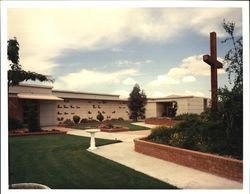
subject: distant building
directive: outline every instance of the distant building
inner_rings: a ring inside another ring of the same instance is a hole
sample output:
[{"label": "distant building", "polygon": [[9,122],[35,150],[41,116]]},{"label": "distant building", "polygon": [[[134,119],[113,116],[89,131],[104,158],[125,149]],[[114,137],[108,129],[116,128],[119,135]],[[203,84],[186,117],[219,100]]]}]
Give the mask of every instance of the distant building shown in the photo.
[{"label": "distant building", "polygon": [[[35,110],[41,126],[45,126],[56,125],[68,119],[72,119],[73,115],[77,115],[84,119],[96,119],[97,114],[100,112],[103,114],[105,119],[115,119],[122,118],[128,121],[129,117],[129,110],[127,105],[128,101],[127,99],[120,99],[119,95],[101,94],[77,92],[56,90],[52,90],[53,87],[33,85],[23,84],[16,86],[10,87],[9,92],[8,104],[9,116],[17,119],[27,125],[28,115],[30,109]],[[207,98],[188,96],[172,96],[164,98],[149,98],[146,107],[146,118],[151,117],[161,117],[167,111],[169,106],[171,106],[172,101],[176,101],[178,105],[177,114],[186,113],[202,113],[207,106],[208,100]]]},{"label": "distant building", "polygon": [[168,108],[173,106],[172,105],[173,101],[176,101],[178,106],[176,115],[182,114],[185,113],[194,113],[199,114],[203,112],[207,107],[208,109],[208,98],[191,96],[167,96],[169,97],[159,98],[149,98],[148,101],[146,108],[146,118],[153,117],[161,117],[167,114],[168,110]]}]

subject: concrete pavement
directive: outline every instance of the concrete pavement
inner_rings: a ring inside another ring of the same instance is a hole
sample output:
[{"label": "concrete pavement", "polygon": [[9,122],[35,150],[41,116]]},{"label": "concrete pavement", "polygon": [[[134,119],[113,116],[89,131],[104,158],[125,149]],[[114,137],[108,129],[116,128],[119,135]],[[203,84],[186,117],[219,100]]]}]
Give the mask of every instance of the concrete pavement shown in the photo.
[{"label": "concrete pavement", "polygon": [[[133,139],[147,136],[150,132],[150,130],[144,130],[142,131],[131,131],[110,133],[104,132],[100,132],[96,133],[96,137],[99,138],[117,140],[121,140],[121,143],[112,144],[99,147],[95,150],[91,150],[91,152],[114,161],[160,180],[176,186],[179,188],[190,189],[243,189],[243,184],[239,182],[234,181],[190,168],[184,166],[178,165],[174,163],[159,159],[139,153],[134,151],[134,144]],[[67,134],[90,137],[89,134],[83,130],[71,130],[67,132]]]}]

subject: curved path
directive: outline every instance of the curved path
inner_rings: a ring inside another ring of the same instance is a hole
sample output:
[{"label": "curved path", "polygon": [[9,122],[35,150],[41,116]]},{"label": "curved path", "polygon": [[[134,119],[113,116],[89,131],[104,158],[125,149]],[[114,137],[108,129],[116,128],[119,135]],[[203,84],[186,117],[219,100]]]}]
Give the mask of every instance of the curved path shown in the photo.
[{"label": "curved path", "polygon": [[[191,189],[242,189],[243,187],[242,183],[234,181],[224,178],[207,173],[170,162],[142,154],[134,151],[134,144],[133,139],[147,136],[150,132],[150,130],[143,130],[141,131],[137,131],[117,132],[113,133],[101,132],[96,133],[96,137],[106,139],[121,140],[121,143],[112,144],[99,147],[95,150],[91,150],[91,152],[114,161],[136,170],[170,184],[177,186],[178,188]],[[89,134],[83,130],[68,130],[67,134],[73,135],[84,136],[89,137]]]}]

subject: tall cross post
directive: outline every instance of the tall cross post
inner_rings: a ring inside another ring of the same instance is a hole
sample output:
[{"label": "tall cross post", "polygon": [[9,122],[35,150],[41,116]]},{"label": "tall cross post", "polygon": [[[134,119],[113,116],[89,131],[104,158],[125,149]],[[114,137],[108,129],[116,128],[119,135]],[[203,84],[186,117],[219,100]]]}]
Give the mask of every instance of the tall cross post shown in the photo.
[{"label": "tall cross post", "polygon": [[210,35],[210,55],[203,55],[203,61],[210,65],[211,69],[211,99],[212,103],[211,104],[211,108],[213,112],[217,111],[217,105],[218,101],[217,92],[218,88],[217,83],[217,69],[218,69],[223,67],[222,63],[217,60],[217,49],[216,32],[211,32]]}]

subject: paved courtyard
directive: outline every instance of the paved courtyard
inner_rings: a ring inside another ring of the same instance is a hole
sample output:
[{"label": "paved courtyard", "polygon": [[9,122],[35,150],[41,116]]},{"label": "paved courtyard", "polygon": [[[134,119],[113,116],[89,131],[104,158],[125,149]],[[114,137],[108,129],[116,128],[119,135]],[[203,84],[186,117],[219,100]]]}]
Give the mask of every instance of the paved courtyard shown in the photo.
[{"label": "paved courtyard", "polygon": [[[143,130],[141,131],[137,131],[117,132],[113,133],[101,132],[96,133],[96,137],[99,138],[116,140],[120,140],[123,142],[114,144],[99,147],[95,150],[91,150],[91,152],[124,165],[131,168],[160,180],[176,186],[180,188],[189,189],[242,189],[243,185],[242,183],[217,176],[197,170],[183,166],[170,162],[145,155],[134,151],[134,144],[133,139],[147,136],[150,132],[150,130]],[[67,131],[67,134],[80,136],[84,136],[89,137],[89,133],[88,133],[83,130],[75,130],[64,128],[57,128],[61,130]],[[140,125],[151,127],[153,127],[146,124],[138,123]]]}]

